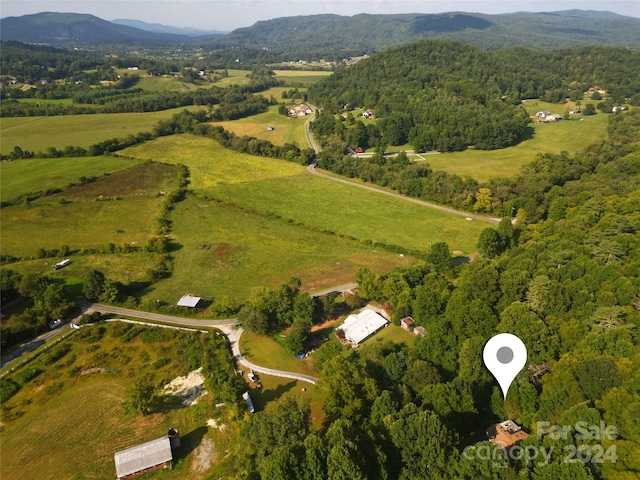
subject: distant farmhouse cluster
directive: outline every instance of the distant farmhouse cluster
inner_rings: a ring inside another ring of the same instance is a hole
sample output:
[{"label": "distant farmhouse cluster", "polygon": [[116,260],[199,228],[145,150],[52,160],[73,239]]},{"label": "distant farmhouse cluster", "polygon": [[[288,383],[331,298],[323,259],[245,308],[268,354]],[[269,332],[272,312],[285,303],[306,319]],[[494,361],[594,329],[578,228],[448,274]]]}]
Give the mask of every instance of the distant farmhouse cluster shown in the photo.
[{"label": "distant farmhouse cluster", "polygon": [[309,114],[313,114],[313,109],[312,109],[307,105],[303,103],[294,106],[289,109],[289,116],[294,117],[301,117],[305,116]]},{"label": "distant farmhouse cluster", "polygon": [[552,114],[551,112],[547,111],[538,111],[535,116],[538,120],[537,121],[541,123],[545,123],[556,122],[562,120],[562,116],[558,114]]}]

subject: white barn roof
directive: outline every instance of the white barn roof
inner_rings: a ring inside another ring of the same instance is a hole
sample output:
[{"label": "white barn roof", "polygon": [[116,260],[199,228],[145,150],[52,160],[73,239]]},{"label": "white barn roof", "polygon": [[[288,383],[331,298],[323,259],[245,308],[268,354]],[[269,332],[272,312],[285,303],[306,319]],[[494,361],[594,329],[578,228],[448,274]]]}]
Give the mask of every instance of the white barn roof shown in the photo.
[{"label": "white barn roof", "polygon": [[345,339],[349,341],[352,345],[357,346],[367,338],[386,326],[390,322],[373,310],[364,310],[356,315],[350,315],[340,327],[343,331],[345,335]]},{"label": "white barn roof", "polygon": [[172,455],[170,441],[169,437],[163,437],[128,449],[117,452],[114,455],[117,477],[122,478],[128,475],[163,464],[172,460]]},{"label": "white barn roof", "polygon": [[195,308],[201,299],[201,297],[197,297],[190,295],[186,295],[182,297],[181,298],[176,305],[180,306],[184,306],[192,308]]}]

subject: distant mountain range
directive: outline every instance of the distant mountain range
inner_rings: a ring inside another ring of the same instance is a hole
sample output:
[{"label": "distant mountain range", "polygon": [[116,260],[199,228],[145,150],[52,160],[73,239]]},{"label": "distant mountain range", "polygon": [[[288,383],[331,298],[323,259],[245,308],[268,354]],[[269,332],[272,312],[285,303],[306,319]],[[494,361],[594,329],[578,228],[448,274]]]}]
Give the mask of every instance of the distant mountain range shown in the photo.
[{"label": "distant mountain range", "polygon": [[115,19],[110,22],[117,24],[128,26],[147,31],[159,33],[165,33],[179,35],[184,35],[192,37],[213,36],[222,36],[228,33],[215,30],[203,30],[186,27],[176,27],[155,23],[148,23],[143,21],[131,19]]},{"label": "distant mountain range", "polygon": [[420,39],[456,39],[486,49],[495,49],[516,45],[538,48],[574,47],[586,45],[600,45],[621,46],[640,49],[640,19],[607,12],[571,10],[558,12],[527,13],[523,12],[495,15],[456,12],[441,14],[409,14],[377,15],[361,14],[350,17],[335,15],[321,15],[288,17],[258,22],[251,27],[241,28],[222,36],[220,32],[205,32],[131,20],[116,20],[109,22],[92,15],[50,12],[0,19],[0,39],[52,45],[115,44],[164,44],[178,42],[198,42],[213,48],[243,47],[264,48],[286,52],[334,52],[338,51],[368,53]]}]

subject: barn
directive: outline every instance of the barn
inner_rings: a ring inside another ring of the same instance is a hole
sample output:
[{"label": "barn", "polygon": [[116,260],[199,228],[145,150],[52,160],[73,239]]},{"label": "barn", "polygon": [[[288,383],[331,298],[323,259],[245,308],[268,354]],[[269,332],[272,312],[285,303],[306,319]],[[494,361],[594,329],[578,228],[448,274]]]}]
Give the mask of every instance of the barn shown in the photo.
[{"label": "barn", "polygon": [[166,468],[170,466],[173,459],[171,447],[171,439],[167,436],[144,443],[115,453],[114,457],[117,477],[119,479],[124,479],[131,478],[146,472],[162,468]]}]

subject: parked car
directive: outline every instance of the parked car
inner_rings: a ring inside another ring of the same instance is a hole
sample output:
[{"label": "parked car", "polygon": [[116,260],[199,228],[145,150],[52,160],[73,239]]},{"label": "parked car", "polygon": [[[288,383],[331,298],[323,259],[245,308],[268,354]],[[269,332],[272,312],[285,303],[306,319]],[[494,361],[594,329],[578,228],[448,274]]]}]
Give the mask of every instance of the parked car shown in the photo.
[{"label": "parked car", "polygon": [[258,379],[254,372],[250,372],[248,375],[249,380],[252,382],[256,382]]}]

